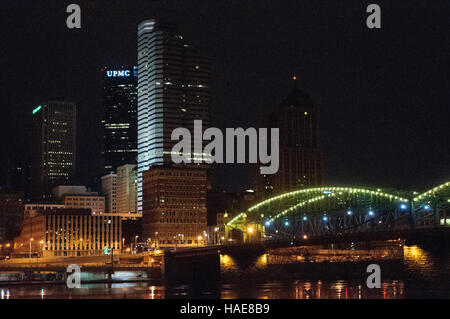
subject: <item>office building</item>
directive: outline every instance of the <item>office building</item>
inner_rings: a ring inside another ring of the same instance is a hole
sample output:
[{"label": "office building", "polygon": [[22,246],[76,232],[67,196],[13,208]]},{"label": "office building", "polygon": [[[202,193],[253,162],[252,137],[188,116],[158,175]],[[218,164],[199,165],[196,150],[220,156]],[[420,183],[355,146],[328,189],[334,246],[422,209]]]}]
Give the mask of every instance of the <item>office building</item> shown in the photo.
[{"label": "office building", "polygon": [[276,174],[270,175],[260,174],[258,166],[255,173],[255,183],[256,199],[261,200],[271,196],[301,188],[320,185],[322,181],[322,155],[318,133],[318,118],[317,111],[309,94],[299,89],[295,88],[280,105],[278,110],[267,117],[264,124],[265,127],[275,128],[279,128],[279,170]]},{"label": "office building", "polygon": [[138,196],[138,211],[142,211],[142,174],[153,165],[172,164],[171,155],[172,146],[178,141],[171,141],[171,133],[175,128],[182,127],[190,130],[193,138],[193,129],[194,119],[202,120],[204,129],[209,127],[210,111],[209,82],[210,71],[208,59],[198,53],[195,47],[185,39],[181,33],[172,25],[151,19],[140,23],[138,27]]},{"label": "office building", "polygon": [[168,165],[156,165],[143,172],[143,228],[142,232],[143,240],[153,242],[157,242],[159,247],[201,246],[207,242],[206,229],[206,212],[207,171],[205,168],[175,167]]},{"label": "office building", "polygon": [[105,209],[107,213],[116,213],[117,211],[117,174],[110,172],[110,173],[102,177],[101,176],[102,189],[102,193],[105,197]]},{"label": "office building", "polygon": [[24,213],[25,215],[31,211],[51,211],[57,209],[61,209],[65,208],[65,205],[61,203],[26,203],[24,209]]},{"label": "office building", "polygon": [[98,195],[98,192],[93,192],[88,190],[88,187],[84,186],[68,185],[61,185],[53,188],[53,200],[56,201],[62,201],[64,196],[67,195]]},{"label": "office building", "polygon": [[134,164],[126,164],[118,167],[117,170],[117,192],[116,190],[117,199],[116,203],[117,209],[118,214],[133,214],[137,213],[137,166]]},{"label": "office building", "polygon": [[101,214],[105,214],[105,196],[91,195],[65,195],[63,199],[65,208],[87,209],[91,210],[92,215]]},{"label": "office building", "polygon": [[105,248],[110,249],[120,250],[122,246],[121,221],[119,216],[109,215],[91,215],[91,209],[63,209],[57,208],[50,210],[31,210],[26,213],[21,233],[14,241],[14,255],[25,257],[31,256],[35,257],[40,256],[44,257],[59,256],[77,256],[100,255],[104,254]]},{"label": "office building", "polygon": [[52,101],[44,102],[37,106],[32,110],[33,120],[33,133],[32,184],[32,196],[34,200],[47,201],[51,199],[53,187],[59,185],[66,185],[72,183],[75,173],[76,145],[76,105],[72,102]]},{"label": "office building", "polygon": [[126,68],[103,68],[103,95],[102,99],[104,114],[102,121],[103,133],[103,142],[102,151],[103,167],[105,172],[116,170],[117,166],[130,163],[136,164],[137,150],[137,66]]}]

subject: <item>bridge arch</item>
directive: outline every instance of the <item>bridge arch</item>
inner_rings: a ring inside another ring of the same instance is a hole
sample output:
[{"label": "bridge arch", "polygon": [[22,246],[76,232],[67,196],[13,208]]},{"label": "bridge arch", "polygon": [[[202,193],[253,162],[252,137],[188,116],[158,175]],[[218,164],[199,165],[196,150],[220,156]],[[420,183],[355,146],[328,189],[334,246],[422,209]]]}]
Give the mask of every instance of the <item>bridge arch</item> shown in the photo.
[{"label": "bridge arch", "polygon": [[418,202],[426,200],[431,197],[435,197],[437,196],[448,200],[446,201],[450,202],[450,181],[445,183],[444,183],[437,186],[423,193],[416,196],[413,200],[416,202]]},{"label": "bridge arch", "polygon": [[450,227],[450,182],[446,182],[430,189],[423,193],[419,194],[413,198],[414,210],[414,216],[416,227],[421,227],[423,228],[433,226],[437,226]]},{"label": "bridge arch", "polygon": [[329,186],[331,187],[320,187],[300,189],[295,191],[289,192],[272,197],[254,205],[247,209],[247,211],[239,214],[232,219],[227,224],[230,226],[249,216],[256,216],[261,211],[268,207],[272,209],[287,206],[286,209],[291,209],[292,211],[296,204],[300,204],[304,201],[314,201],[325,198],[329,195],[333,196],[347,194],[356,195],[365,195],[376,198],[383,198],[398,202],[407,203],[411,201],[406,196],[391,192],[380,190],[382,189],[374,189],[359,187]]},{"label": "bridge arch", "polygon": [[256,225],[251,228],[259,228],[265,235],[270,234],[301,235],[307,233],[311,235],[342,231],[349,229],[356,230],[360,226],[374,228],[374,223],[380,226],[401,218],[406,218],[410,215],[411,201],[408,195],[404,195],[397,192],[359,187],[329,186],[331,187],[319,187],[302,189],[275,196],[250,207],[247,211],[237,215],[226,224],[230,227],[240,229],[245,232],[247,225]]}]

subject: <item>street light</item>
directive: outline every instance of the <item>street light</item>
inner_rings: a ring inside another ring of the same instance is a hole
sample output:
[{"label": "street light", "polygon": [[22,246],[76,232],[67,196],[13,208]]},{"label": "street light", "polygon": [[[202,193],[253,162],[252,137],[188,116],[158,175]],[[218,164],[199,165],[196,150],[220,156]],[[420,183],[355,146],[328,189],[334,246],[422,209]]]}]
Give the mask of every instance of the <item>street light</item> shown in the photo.
[{"label": "street light", "polygon": [[134,250],[136,254],[137,250],[137,248],[136,250],[137,246],[137,238],[140,236],[136,235],[135,238],[135,245]]},{"label": "street light", "polygon": [[29,246],[29,257],[31,260],[31,253],[32,245],[32,241],[35,239],[31,238],[30,237]]},{"label": "street light", "polygon": [[[44,242],[44,240],[41,240],[40,243],[40,247],[43,255],[44,246],[43,248]],[[39,254],[40,258],[41,257],[43,256]]]},{"label": "street light", "polygon": [[254,230],[254,228],[250,226],[247,228],[248,236],[248,241],[251,241],[251,234],[253,234]]}]

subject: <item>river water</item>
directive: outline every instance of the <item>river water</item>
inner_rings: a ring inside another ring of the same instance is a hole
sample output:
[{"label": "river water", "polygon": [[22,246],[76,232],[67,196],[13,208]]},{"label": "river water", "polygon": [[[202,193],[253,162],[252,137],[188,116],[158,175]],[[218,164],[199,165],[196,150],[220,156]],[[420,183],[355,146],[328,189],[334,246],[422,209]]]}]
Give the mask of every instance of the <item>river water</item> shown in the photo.
[{"label": "river water", "polygon": [[327,276],[321,279],[295,275],[290,278],[277,279],[271,278],[267,280],[249,277],[243,280],[219,283],[200,287],[195,285],[173,286],[154,285],[147,283],[84,284],[81,289],[69,289],[62,285],[18,285],[0,286],[0,299],[9,299],[34,298],[42,299],[69,298],[110,298],[145,299],[184,298],[212,298],[235,299],[245,298],[258,299],[395,299],[422,298],[450,298],[450,252],[445,250],[434,251],[429,249],[425,250],[417,246],[404,247],[404,258],[402,270],[396,273],[390,273],[387,279],[382,277],[381,288],[368,289],[366,285],[366,277],[341,280],[331,279]]}]

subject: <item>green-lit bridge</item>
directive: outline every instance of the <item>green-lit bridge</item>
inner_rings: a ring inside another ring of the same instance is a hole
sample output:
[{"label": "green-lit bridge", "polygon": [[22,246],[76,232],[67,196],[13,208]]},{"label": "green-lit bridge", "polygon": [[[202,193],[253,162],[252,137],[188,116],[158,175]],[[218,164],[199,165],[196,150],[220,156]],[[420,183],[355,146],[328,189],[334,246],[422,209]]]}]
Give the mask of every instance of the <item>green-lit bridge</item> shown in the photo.
[{"label": "green-lit bridge", "polygon": [[229,231],[238,230],[246,241],[286,239],[305,239],[310,238],[357,235],[361,233],[374,232],[382,233],[424,229],[430,229],[450,227],[450,182],[446,182],[423,193],[412,192],[389,189],[377,189],[362,187],[327,186],[301,189],[272,197],[253,206],[231,219],[227,224]]}]

